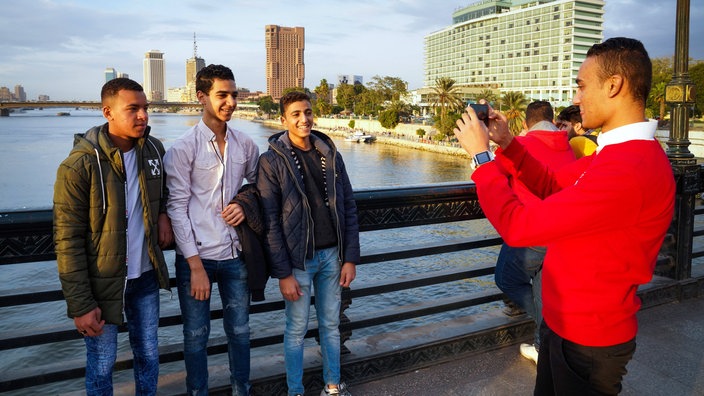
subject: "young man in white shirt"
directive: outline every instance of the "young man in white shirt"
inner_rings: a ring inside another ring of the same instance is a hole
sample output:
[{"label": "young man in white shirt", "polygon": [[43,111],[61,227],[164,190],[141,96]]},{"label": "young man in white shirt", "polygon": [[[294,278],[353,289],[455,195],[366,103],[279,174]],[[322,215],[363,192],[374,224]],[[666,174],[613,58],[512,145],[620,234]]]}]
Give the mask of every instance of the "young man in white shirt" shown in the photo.
[{"label": "young man in white shirt", "polygon": [[228,122],[237,106],[237,91],[233,72],[223,65],[209,65],[196,74],[196,87],[198,100],[203,106],[203,116],[200,122],[180,137],[168,151],[164,159],[167,176],[167,184],[173,193],[168,202],[168,213],[172,221],[176,243],[176,270],[179,298],[184,325],[184,358],[187,374],[186,382],[188,394],[208,395],[207,344],[210,331],[210,299],[213,282],[217,282],[223,308],[223,324],[228,340],[228,349],[233,395],[249,395],[250,354],[249,347],[249,291],[247,285],[247,269],[238,254],[239,241],[234,228],[246,219],[240,205],[230,202],[242,185],[245,178],[250,182],[256,182],[256,169],[259,152],[258,147],[249,136],[228,126]]}]

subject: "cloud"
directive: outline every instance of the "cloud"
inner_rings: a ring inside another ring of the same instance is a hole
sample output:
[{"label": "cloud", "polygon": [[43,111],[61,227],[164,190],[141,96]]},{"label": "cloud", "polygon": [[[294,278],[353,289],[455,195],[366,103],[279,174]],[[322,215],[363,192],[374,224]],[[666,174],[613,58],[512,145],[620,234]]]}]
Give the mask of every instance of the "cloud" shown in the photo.
[{"label": "cloud", "polygon": [[[409,82],[410,89],[423,86],[424,37],[451,24],[453,11],[471,2],[457,1],[397,0],[393,1],[359,0],[355,2],[302,0],[295,2],[240,0],[216,3],[193,0],[174,1],[166,0],[97,2],[92,0],[4,0],[0,37],[9,38],[0,41],[0,85],[12,87],[21,83],[31,99],[45,93],[56,99],[96,99],[104,79],[103,72],[106,67],[113,67],[138,81],[142,81],[142,61],[145,52],[155,48],[165,53],[167,88],[185,85],[185,61],[193,55],[193,32],[197,34],[199,56],[209,63],[220,63],[232,67],[239,86],[265,91],[264,26],[270,24],[306,27],[306,86],[312,89],[324,78],[335,82],[337,74],[358,74],[369,82],[374,75],[399,77]],[[605,4],[606,15],[604,37],[629,36],[642,40],[652,57],[670,56],[674,53],[675,5],[673,1],[649,0],[608,0]],[[704,60],[704,46],[699,45],[698,38],[704,36],[704,8],[701,1],[692,1],[690,21],[690,57]]]}]

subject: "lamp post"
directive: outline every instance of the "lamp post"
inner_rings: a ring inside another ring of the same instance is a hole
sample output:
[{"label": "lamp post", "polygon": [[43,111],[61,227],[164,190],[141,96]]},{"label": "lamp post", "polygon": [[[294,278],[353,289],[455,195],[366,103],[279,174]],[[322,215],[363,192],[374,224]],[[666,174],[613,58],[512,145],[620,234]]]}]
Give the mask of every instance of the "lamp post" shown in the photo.
[{"label": "lamp post", "polygon": [[671,119],[667,153],[672,165],[677,185],[675,201],[675,214],[673,219],[674,249],[671,253],[674,260],[674,268],[669,269],[665,275],[680,280],[691,277],[691,265],[695,196],[701,189],[701,180],[700,167],[696,164],[696,160],[688,148],[689,118],[695,99],[695,86],[688,74],[689,22],[690,0],[677,0],[675,52],[673,75],[672,81],[666,85],[665,100],[671,109]]}]

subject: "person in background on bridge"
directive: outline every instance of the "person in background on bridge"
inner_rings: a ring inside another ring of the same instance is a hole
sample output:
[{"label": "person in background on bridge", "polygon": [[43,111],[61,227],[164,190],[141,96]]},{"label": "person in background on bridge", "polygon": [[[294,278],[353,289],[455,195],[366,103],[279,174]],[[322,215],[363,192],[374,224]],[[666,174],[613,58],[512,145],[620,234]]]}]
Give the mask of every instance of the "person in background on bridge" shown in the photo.
[{"label": "person in background on bridge", "polygon": [[[470,107],[457,123],[455,134],[478,167],[472,174],[483,211],[506,242],[513,246],[547,246],[542,275],[543,319],[535,391],[535,395],[616,395],[622,390],[621,381],[636,348],[637,316],[641,301],[636,294],[638,285],[651,281],[657,256],[674,212],[675,183],[671,166],[661,145],[654,137],[657,123],[646,121],[644,110],[651,84],[652,66],[647,52],[639,40],[617,37],[592,46],[579,70],[574,104],[579,106],[585,128],[602,128],[596,154],[582,158],[556,171],[551,170],[529,154],[523,144],[511,135],[504,115],[491,109],[488,129]],[[511,187],[508,176],[518,170],[519,179],[541,200],[523,202]],[[489,151],[489,139],[501,146],[496,157]]]},{"label": "person in background on bridge", "polygon": [[[509,298],[536,321],[535,343],[520,345],[520,355],[537,363],[540,344],[539,329],[542,320],[541,281],[541,272],[545,251],[545,246],[513,247],[505,242],[501,248],[497,261],[495,272],[495,283]],[[534,101],[527,106],[525,114],[524,129],[528,131],[525,135],[516,137],[531,155],[555,171],[576,160],[569,144],[566,131],[560,131],[553,122],[554,112],[550,103],[546,101]],[[527,202],[539,199],[518,179],[516,174],[510,174],[509,181],[511,187],[522,201]]]},{"label": "person in background on bridge", "polygon": [[166,213],[166,203],[168,195],[162,163],[164,148],[159,140],[149,135],[147,101],[142,86],[124,77],[106,82],[101,91],[102,111],[107,123],[75,136],[74,147],[58,168],[53,200],[54,238],[59,275],[69,317],[73,318],[77,330],[84,336],[87,352],[85,387],[87,395],[111,395],[113,366],[116,360],[118,326],[126,321],[134,360],[135,394],[155,396],[158,382],[159,358],[157,331],[159,318],[159,287],[169,290],[169,277],[162,249],[173,243],[172,229]]},{"label": "person in background on bridge", "polygon": [[568,131],[569,143],[577,159],[594,153],[597,148],[597,138],[598,134],[593,129],[588,130],[583,127],[579,106],[571,105],[561,111],[557,118],[557,122],[558,128]]},{"label": "person in background on bridge", "polygon": [[235,227],[246,221],[243,207],[231,201],[243,184],[245,178],[251,183],[256,182],[256,168],[259,155],[258,147],[248,135],[227,125],[237,106],[237,90],[232,70],[224,66],[211,64],[199,71],[196,76],[197,97],[203,108],[203,119],[175,141],[164,158],[169,192],[168,213],[173,225],[176,242],[176,256],[175,263],[180,307],[182,311],[187,394],[192,395],[208,395],[207,343],[209,338],[211,312],[210,307],[212,284],[217,281],[223,309],[223,325],[228,341],[228,352],[233,396],[249,395],[250,347],[248,270],[241,256],[241,246]]},{"label": "person in background on bridge", "polygon": [[289,396],[304,395],[303,373],[304,339],[308,326],[312,287],[315,289],[315,304],[323,365],[324,388],[320,395],[351,396],[340,376],[340,312],[342,287],[348,287],[356,276],[356,266],[360,258],[360,250],[356,203],[343,160],[329,136],[312,129],[314,122],[310,98],[302,92],[293,91],[280,98],[281,122],[288,129],[269,137],[269,150],[261,155],[258,170],[257,187],[260,193],[265,220],[265,245],[271,266],[271,276],[279,279],[279,287],[285,302],[286,323],[284,337],[285,363]]}]

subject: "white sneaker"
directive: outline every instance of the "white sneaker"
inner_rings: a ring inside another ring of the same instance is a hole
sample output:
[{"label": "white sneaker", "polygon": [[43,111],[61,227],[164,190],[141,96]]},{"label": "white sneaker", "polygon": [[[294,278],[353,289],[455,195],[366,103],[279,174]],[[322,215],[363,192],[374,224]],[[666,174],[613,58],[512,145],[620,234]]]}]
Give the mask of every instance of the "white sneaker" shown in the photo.
[{"label": "white sneaker", "polygon": [[532,344],[522,343],[520,346],[520,354],[524,357],[530,360],[532,360],[537,366],[538,358],[538,352],[534,345]]}]

